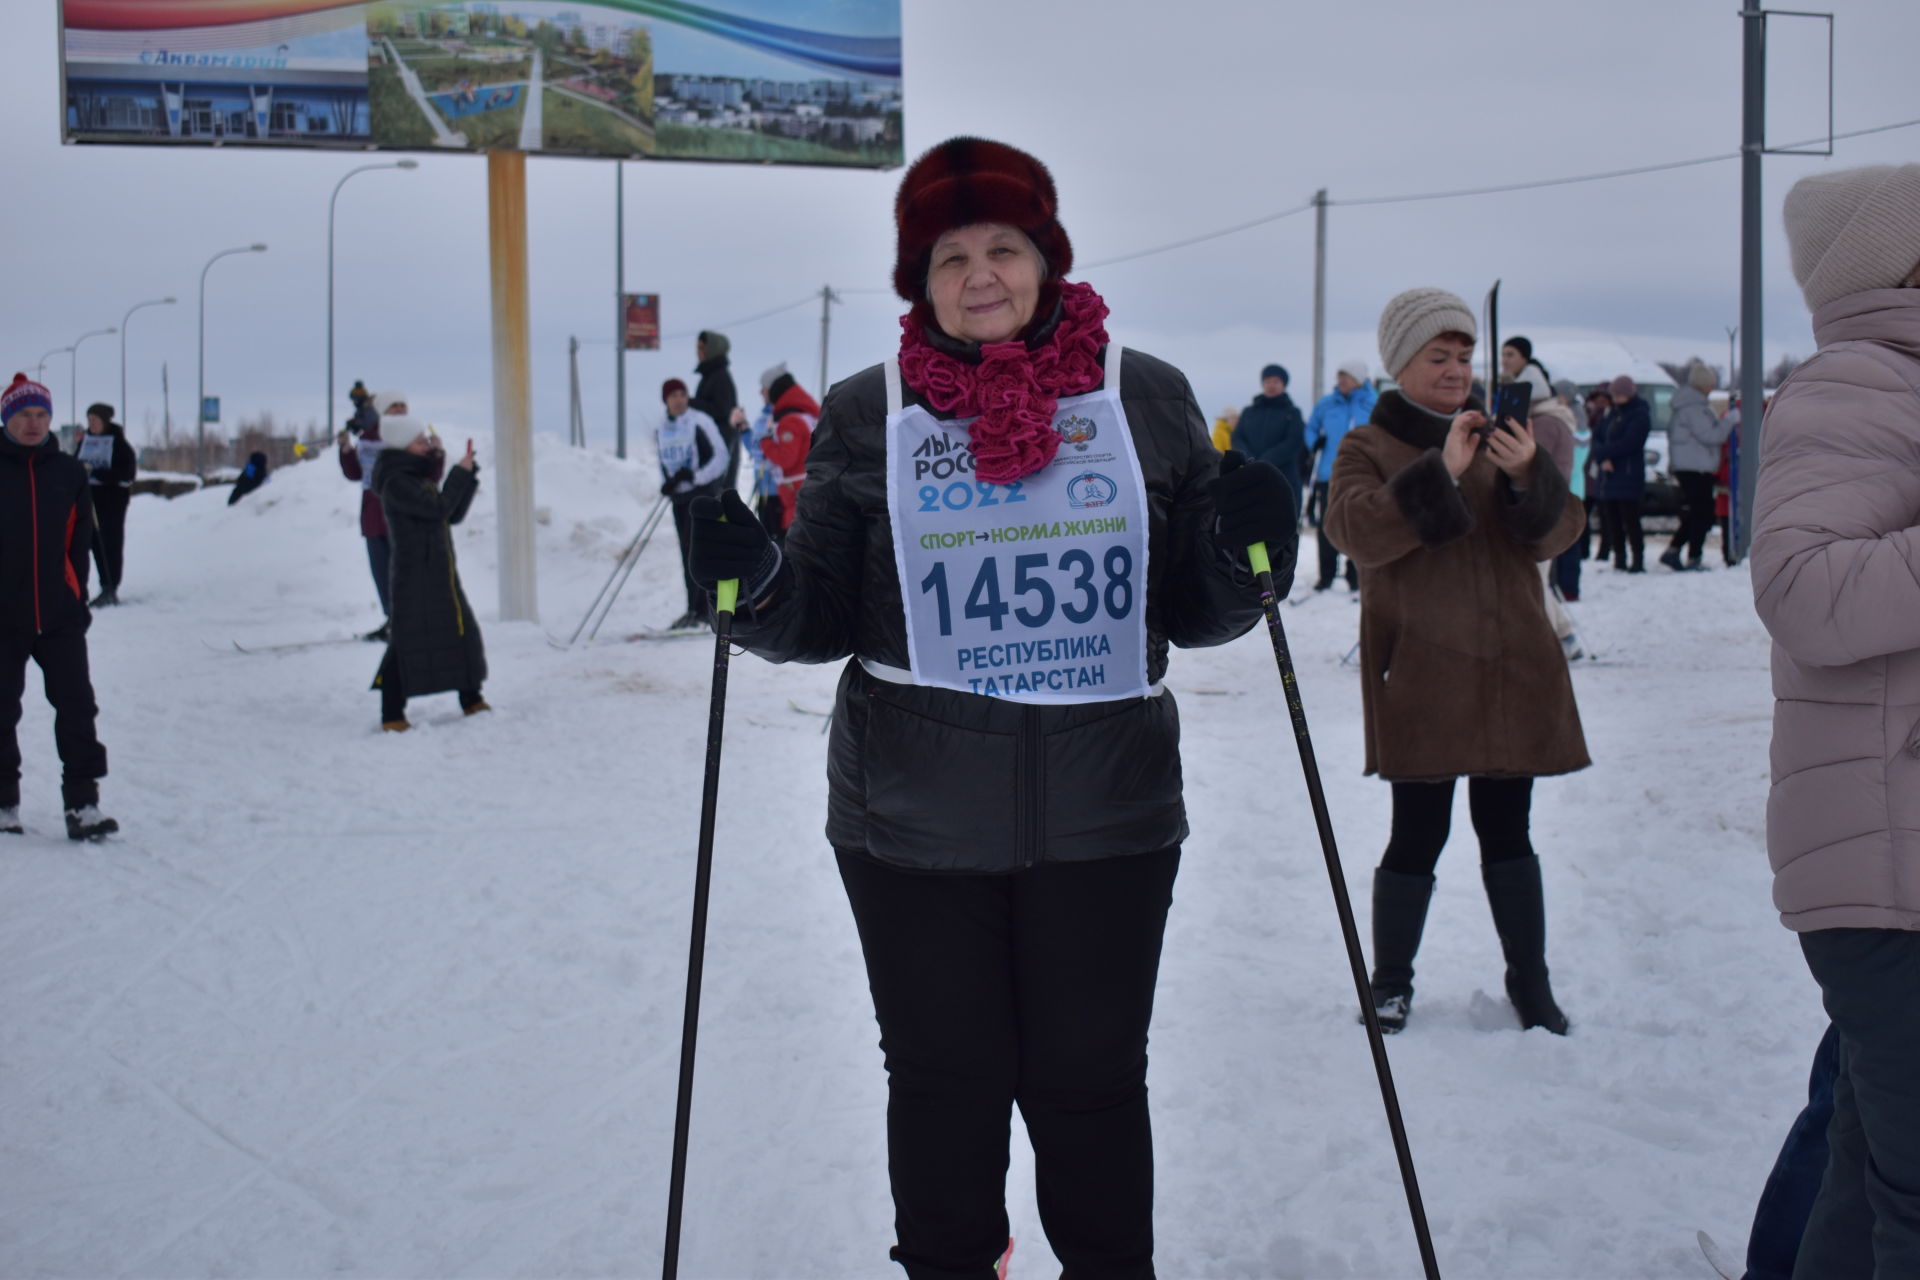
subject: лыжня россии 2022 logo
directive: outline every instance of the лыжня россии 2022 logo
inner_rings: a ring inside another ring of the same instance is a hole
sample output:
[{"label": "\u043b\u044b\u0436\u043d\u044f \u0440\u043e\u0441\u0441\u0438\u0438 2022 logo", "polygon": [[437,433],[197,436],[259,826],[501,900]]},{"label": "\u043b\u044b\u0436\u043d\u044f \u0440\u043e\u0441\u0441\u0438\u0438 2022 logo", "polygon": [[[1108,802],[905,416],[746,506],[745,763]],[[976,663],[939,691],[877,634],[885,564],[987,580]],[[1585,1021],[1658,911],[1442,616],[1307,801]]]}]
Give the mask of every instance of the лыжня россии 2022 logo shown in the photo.
[{"label": "\u043b\u044b\u0436\u043d\u044f \u0440\u043e\u0441\u0441\u0438\u0438 2022 logo", "polygon": [[1117,496],[1117,486],[1113,480],[1099,473],[1085,472],[1069,481],[1067,487],[1067,496],[1071,506],[1080,509],[1104,507],[1110,505]]},{"label": "\u043b\u044b\u0436\u043d\u044f \u0440\u043e\u0441\u0441\u0438\u0438 2022 logo", "polygon": [[1071,414],[1055,425],[1055,430],[1063,442],[1074,446],[1077,451],[1085,452],[1089,444],[1098,434],[1097,424],[1091,419],[1077,414]]}]

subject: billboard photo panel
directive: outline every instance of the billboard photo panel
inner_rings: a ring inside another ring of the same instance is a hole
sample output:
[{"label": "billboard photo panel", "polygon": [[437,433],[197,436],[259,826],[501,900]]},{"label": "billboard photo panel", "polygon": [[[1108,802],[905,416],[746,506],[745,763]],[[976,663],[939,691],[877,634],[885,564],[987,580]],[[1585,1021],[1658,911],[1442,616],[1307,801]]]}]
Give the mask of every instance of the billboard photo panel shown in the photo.
[{"label": "billboard photo panel", "polygon": [[696,5],[677,0],[403,0],[63,0],[63,141],[84,142],[341,147],[392,150],[517,150],[538,154],[892,167],[904,162],[898,0],[736,0],[724,5]]}]

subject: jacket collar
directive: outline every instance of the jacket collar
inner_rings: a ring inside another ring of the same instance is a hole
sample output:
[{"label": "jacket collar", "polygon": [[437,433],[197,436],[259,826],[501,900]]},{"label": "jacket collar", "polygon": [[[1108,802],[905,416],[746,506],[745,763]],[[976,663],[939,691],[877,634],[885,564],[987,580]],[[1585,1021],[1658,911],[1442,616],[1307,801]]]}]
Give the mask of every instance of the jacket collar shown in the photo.
[{"label": "jacket collar", "polygon": [[1920,288],[1892,288],[1862,291],[1843,296],[1818,310],[1812,317],[1817,344],[1822,348],[1843,341],[1870,341],[1893,347],[1909,359],[1920,361]]},{"label": "jacket collar", "polygon": [[698,363],[695,370],[696,374],[704,377],[718,371],[726,370],[730,363],[729,356],[725,354],[718,354]]},{"label": "jacket collar", "polygon": [[[1408,400],[1396,389],[1379,394],[1369,419],[1371,424],[1380,426],[1393,436],[1416,448],[1442,448],[1450,427],[1451,417],[1434,414]],[[1471,396],[1461,410],[1483,410],[1481,403]]]},{"label": "jacket collar", "polygon": [[36,455],[61,454],[58,431],[51,431],[46,439],[38,446],[27,446],[15,440],[4,428],[0,428],[0,455],[21,460]]}]

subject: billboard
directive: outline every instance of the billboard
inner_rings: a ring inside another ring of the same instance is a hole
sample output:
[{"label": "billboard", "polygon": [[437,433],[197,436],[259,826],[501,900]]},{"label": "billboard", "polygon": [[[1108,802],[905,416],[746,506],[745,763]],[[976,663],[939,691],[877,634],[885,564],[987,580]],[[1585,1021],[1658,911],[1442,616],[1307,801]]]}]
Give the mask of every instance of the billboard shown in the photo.
[{"label": "billboard", "polygon": [[63,142],[457,151],[518,150],[536,154],[889,167],[903,163],[900,0],[478,0],[363,0],[62,0]]}]

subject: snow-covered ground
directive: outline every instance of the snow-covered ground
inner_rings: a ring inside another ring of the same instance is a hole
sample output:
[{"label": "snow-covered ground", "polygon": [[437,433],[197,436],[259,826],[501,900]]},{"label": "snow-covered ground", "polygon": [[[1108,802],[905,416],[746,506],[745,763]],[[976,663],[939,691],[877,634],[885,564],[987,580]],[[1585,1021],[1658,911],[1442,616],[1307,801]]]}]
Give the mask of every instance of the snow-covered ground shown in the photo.
[{"label": "snow-covered ground", "polygon": [[[0,851],[0,1273],[22,1276],[642,1277],[659,1271],[711,652],[701,640],[555,649],[540,625],[488,623],[491,715],[466,721],[448,694],[414,702],[414,733],[378,734],[374,645],[245,655],[232,646],[353,635],[378,621],[355,519],[359,492],[325,459],[288,468],[232,509],[225,490],[132,503],[123,606],[96,619],[91,652],[113,770],[103,797],[126,833],[97,848],[61,838],[50,714],[30,679],[24,722],[26,835]],[[1770,907],[1762,835],[1768,725],[1767,651],[1743,571],[1677,576],[1657,567],[1640,579],[1590,569],[1577,619],[1603,660],[1574,673],[1596,767],[1538,787],[1534,834],[1546,868],[1555,987],[1576,1028],[1568,1039],[1514,1029],[1462,800],[1422,955],[1414,1024],[1389,1045],[1444,1274],[1455,1278],[1700,1277],[1697,1226],[1738,1249],[1823,1023],[1815,989]],[[1420,1269],[1265,632],[1223,648],[1175,654],[1193,832],[1176,892],[1152,1038],[1163,1276],[1415,1277]],[[732,669],[683,1264],[688,1277],[889,1276],[891,1229],[883,1134],[884,1081],[856,938],[824,840],[823,721],[836,672],[742,659]],[[655,496],[655,471],[539,440],[540,588],[545,630],[569,633]],[[1388,832],[1387,787],[1360,775],[1359,688],[1342,666],[1359,613],[1339,589],[1285,613],[1362,930],[1370,871]],[[668,528],[639,566],[602,638],[664,623],[681,605]],[[466,586],[483,620],[496,618],[494,498],[484,471],[482,497],[457,539]],[[1020,1151],[1010,1185],[1019,1277],[1057,1275],[1033,1207],[1031,1161]]]}]

